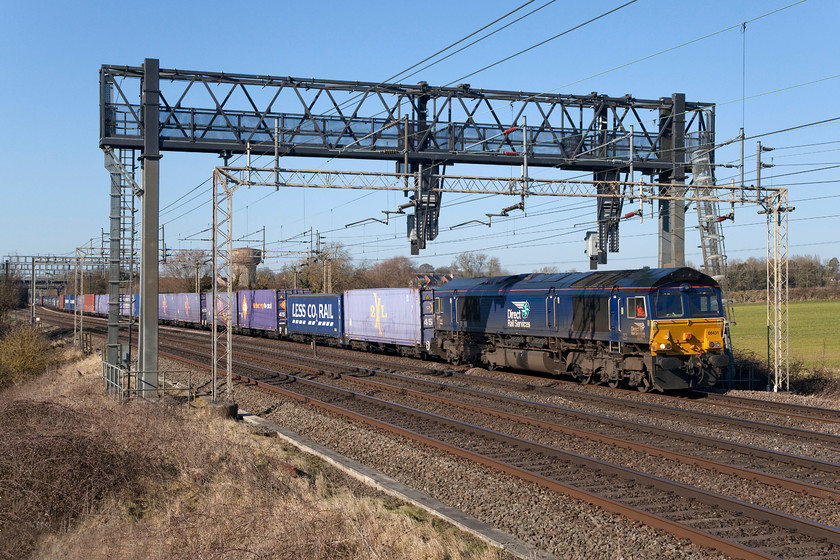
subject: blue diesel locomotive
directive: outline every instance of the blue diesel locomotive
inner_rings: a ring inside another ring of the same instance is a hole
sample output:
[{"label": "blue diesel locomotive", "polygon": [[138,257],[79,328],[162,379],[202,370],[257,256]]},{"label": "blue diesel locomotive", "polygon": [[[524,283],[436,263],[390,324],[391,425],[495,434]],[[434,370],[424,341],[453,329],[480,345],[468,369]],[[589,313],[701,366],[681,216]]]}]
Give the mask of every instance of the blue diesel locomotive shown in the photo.
[{"label": "blue diesel locomotive", "polygon": [[434,291],[435,335],[431,350],[447,361],[484,364],[490,367],[503,367],[570,375],[584,383],[625,384],[643,391],[651,389],[668,390],[711,387],[721,377],[730,360],[724,348],[724,320],[719,286],[711,277],[689,268],[679,268],[552,274],[533,274],[454,280]]}]

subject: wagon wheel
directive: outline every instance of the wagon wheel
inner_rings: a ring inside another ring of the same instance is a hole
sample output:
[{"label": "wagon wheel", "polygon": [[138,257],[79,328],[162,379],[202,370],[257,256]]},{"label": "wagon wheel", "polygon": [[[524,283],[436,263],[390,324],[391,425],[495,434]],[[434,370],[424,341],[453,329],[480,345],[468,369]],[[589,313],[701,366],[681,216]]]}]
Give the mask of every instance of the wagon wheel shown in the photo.
[{"label": "wagon wheel", "polygon": [[585,385],[592,383],[593,371],[585,372],[578,366],[574,366],[573,375],[578,381],[580,385]]},{"label": "wagon wheel", "polygon": [[652,387],[649,379],[645,373],[645,375],[637,387],[636,387],[639,392],[644,393],[650,391]]},{"label": "wagon wheel", "polygon": [[608,386],[612,388],[618,388],[620,384],[620,380],[618,379],[610,379],[607,383]]}]

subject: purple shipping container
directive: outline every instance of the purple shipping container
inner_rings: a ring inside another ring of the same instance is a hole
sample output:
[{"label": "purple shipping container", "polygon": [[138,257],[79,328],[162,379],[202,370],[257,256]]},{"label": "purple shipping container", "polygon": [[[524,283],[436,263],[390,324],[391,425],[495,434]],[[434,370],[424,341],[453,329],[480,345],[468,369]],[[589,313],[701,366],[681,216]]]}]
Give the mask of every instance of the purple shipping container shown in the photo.
[{"label": "purple shipping container", "polygon": [[[120,295],[120,310],[119,312],[121,316],[129,316],[129,312],[135,318],[139,317],[139,294],[124,294]],[[132,307],[132,302],[133,304],[133,310]]]},{"label": "purple shipping container", "polygon": [[[215,304],[215,313],[219,324],[222,325],[226,323],[225,312],[230,313],[231,323],[231,327],[237,327],[238,315],[237,311],[234,307],[237,300],[236,292],[232,292],[232,301],[233,305],[226,305],[228,298],[228,292],[218,292]],[[205,314],[207,313],[206,306],[208,302],[212,302],[212,293],[207,293],[205,299]],[[208,324],[212,324],[213,319],[212,315],[207,314],[206,317]]]},{"label": "purple shipping container", "polygon": [[341,298],[341,294],[289,294],[287,299],[288,331],[292,333],[325,336],[335,338],[341,338],[343,333]]},{"label": "purple shipping container", "polygon": [[196,324],[200,322],[200,307],[198,294],[192,293],[178,293],[174,294],[175,308],[175,317],[177,321]]},{"label": "purple shipping container", "polygon": [[95,295],[95,313],[105,315],[109,314],[109,294],[102,295]]},{"label": "purple shipping container", "polygon": [[264,290],[244,290],[237,293],[239,327],[265,331],[277,332],[279,312],[278,299],[278,290],[266,289]]},{"label": "purple shipping container", "polygon": [[406,288],[387,288],[385,289],[369,289],[351,290],[344,293],[345,333],[348,339],[395,344],[403,346],[420,346],[422,342],[422,325],[420,317],[421,309],[419,290]]},{"label": "purple shipping container", "polygon": [[176,320],[176,311],[177,307],[176,298],[177,294],[169,293],[161,293],[159,296],[158,316],[159,320],[173,321]]}]

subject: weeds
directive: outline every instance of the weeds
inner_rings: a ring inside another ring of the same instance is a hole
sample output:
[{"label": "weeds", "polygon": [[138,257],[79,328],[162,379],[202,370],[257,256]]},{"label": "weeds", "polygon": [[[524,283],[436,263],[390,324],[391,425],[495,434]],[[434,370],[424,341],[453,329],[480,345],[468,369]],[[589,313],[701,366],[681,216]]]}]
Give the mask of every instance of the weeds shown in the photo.
[{"label": "weeds", "polygon": [[6,543],[0,551],[0,558],[20,558],[31,552],[39,536],[65,527],[75,518],[84,512],[94,509],[99,501],[114,492],[136,490],[141,473],[147,471],[154,462],[122,449],[107,433],[92,429],[97,423],[88,413],[60,404],[19,400],[4,404],[0,412],[0,433],[4,433],[0,461],[0,542]]},{"label": "weeds", "polygon": [[38,330],[29,326],[17,326],[10,329],[0,340],[0,388],[22,382],[44,372],[53,361],[49,352],[50,345],[45,336]]},{"label": "weeds", "polygon": [[825,368],[821,367],[811,368],[807,370],[800,368],[795,368],[792,362],[790,376],[790,388],[792,392],[804,395],[814,395],[827,398],[836,398],[840,397],[840,375]]},{"label": "weeds", "polygon": [[88,359],[59,369],[29,384],[21,384],[0,393],[0,428],[6,440],[0,448],[0,560],[25,557],[71,560],[164,558],[168,559],[277,558],[336,559],[384,558],[419,559],[498,559],[505,556],[422,514],[350,481],[318,460],[292,452],[276,438],[253,433],[243,426],[167,402],[118,405],[103,395],[94,361]]}]

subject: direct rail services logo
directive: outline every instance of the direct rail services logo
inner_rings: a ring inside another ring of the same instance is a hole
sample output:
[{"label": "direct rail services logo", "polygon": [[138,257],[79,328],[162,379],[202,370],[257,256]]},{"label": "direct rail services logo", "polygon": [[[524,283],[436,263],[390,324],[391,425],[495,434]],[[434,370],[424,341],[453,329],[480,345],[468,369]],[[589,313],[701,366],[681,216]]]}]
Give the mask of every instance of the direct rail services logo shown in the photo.
[{"label": "direct rail services logo", "polygon": [[530,328],[530,322],[526,320],[530,313],[530,306],[528,301],[514,301],[510,302],[515,306],[517,310],[509,309],[507,311],[507,326],[509,327]]}]

